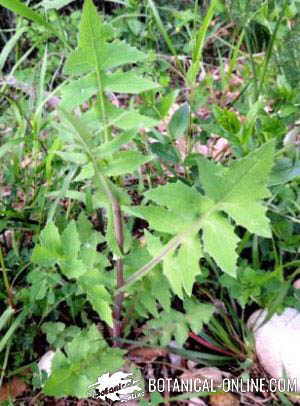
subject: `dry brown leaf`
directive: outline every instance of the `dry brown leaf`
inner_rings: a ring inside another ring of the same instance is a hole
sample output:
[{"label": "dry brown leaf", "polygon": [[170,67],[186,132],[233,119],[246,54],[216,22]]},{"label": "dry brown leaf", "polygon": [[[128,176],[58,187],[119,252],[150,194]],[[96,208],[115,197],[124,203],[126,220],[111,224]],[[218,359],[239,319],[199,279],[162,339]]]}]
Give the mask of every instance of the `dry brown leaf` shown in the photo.
[{"label": "dry brown leaf", "polygon": [[11,398],[15,399],[17,397],[21,395],[27,390],[27,386],[25,382],[19,378],[18,377],[14,377],[11,381],[3,385],[1,389],[0,390],[0,402],[7,401]]},{"label": "dry brown leaf", "polygon": [[131,350],[130,350],[129,354],[131,359],[134,359],[139,361],[140,362],[147,361],[151,361],[159,357],[163,357],[167,355],[168,351],[164,349],[160,348],[136,348]]},{"label": "dry brown leaf", "polygon": [[213,406],[239,406],[240,404],[240,402],[237,397],[230,393],[221,393],[217,394],[214,394],[210,396],[210,405]]},{"label": "dry brown leaf", "polygon": [[203,367],[205,368],[196,369],[189,371],[185,372],[180,376],[181,380],[206,379],[209,379],[214,381],[217,384],[222,382],[222,373],[218,368],[210,367]]}]

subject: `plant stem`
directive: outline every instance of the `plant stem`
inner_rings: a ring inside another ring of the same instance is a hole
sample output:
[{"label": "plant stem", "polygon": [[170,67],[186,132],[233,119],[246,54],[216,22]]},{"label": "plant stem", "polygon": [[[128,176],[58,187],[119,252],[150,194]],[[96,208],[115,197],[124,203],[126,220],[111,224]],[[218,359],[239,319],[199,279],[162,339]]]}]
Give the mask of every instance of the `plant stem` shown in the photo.
[{"label": "plant stem", "polygon": [[[123,221],[121,208],[119,203],[117,199],[112,192],[106,179],[98,170],[96,170],[96,175],[99,181],[103,187],[109,200],[111,204],[113,216],[114,231],[117,245],[119,249],[121,254],[123,254],[124,242]],[[121,320],[122,316],[122,305],[124,297],[124,293],[118,290],[123,289],[124,283],[124,271],[123,260],[120,255],[116,260],[116,270],[117,292],[115,299],[113,316],[114,322],[112,333],[113,338],[120,337],[122,332],[123,324]],[[113,345],[117,346],[121,344],[115,341]],[[98,169],[97,161],[93,163],[97,167],[94,169]]]},{"label": "plant stem", "polygon": [[2,270],[3,280],[4,285],[7,292],[7,300],[9,305],[13,308],[14,308],[13,300],[12,289],[11,289],[7,275],[6,268],[4,263],[3,252],[2,254],[2,249],[0,246],[0,265]]},{"label": "plant stem", "polygon": [[119,336],[122,330],[121,315],[122,305],[124,294],[119,291],[124,287],[123,264],[123,258],[122,260],[124,242],[123,221],[121,208],[118,200],[111,189],[108,180],[101,172],[97,158],[94,154],[93,150],[94,146],[90,143],[88,131],[73,116],[63,109],[61,107],[60,109],[73,127],[76,132],[78,141],[79,141],[86,153],[94,168],[95,174],[95,178],[102,193],[103,189],[110,203],[110,207],[112,211],[115,240],[120,252],[118,255],[116,262],[117,284],[117,290],[115,299],[114,320],[115,325],[114,325],[112,333],[113,337]]},{"label": "plant stem", "polygon": [[210,343],[204,339],[192,332],[190,332],[189,334],[189,338],[190,337],[200,344],[212,350],[216,351],[225,355],[231,356],[235,356],[235,354],[233,353],[218,347]]}]

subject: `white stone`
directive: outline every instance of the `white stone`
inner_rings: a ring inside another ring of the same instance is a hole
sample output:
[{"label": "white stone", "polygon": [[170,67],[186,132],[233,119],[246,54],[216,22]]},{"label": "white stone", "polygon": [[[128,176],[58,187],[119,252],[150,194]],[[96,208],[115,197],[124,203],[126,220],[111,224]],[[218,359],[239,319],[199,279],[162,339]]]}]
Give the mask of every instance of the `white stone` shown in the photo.
[{"label": "white stone", "polygon": [[55,352],[51,350],[47,352],[41,357],[41,358],[38,363],[38,367],[40,371],[46,371],[47,375],[49,376],[51,373],[51,369],[53,357],[54,357],[55,353]]},{"label": "white stone", "polygon": [[247,323],[249,328],[253,330],[255,340],[255,344],[257,356],[262,366],[272,377],[277,379],[287,377],[291,379],[297,379],[297,390],[300,391],[300,312],[292,308],[286,308],[281,315],[274,314],[270,320],[263,324],[268,312],[262,310],[258,310],[251,315]]}]

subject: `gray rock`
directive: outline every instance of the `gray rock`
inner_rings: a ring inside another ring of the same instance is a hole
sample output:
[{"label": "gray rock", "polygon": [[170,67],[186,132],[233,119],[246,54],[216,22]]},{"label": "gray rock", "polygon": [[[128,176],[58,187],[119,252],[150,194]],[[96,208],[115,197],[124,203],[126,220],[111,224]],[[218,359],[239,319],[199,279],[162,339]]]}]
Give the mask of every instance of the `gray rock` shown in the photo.
[{"label": "gray rock", "polygon": [[270,320],[264,323],[267,313],[265,310],[259,310],[253,313],[250,317],[247,324],[249,328],[253,331],[255,339],[255,344],[257,356],[262,366],[272,377],[277,379],[284,378],[297,379],[297,390],[300,391],[300,312],[292,308],[286,308],[281,315],[274,314]]}]

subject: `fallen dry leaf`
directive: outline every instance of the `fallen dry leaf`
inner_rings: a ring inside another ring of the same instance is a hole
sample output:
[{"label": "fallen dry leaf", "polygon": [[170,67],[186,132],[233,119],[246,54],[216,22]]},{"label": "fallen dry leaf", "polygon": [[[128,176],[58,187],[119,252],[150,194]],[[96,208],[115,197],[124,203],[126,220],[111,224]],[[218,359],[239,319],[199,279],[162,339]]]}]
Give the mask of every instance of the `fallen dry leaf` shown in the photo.
[{"label": "fallen dry leaf", "polygon": [[207,379],[215,381],[213,382],[217,384],[218,384],[222,382],[222,373],[218,368],[210,367],[203,367],[205,368],[195,369],[185,372],[180,376],[181,380],[185,380],[202,379],[207,380]]},{"label": "fallen dry leaf", "polygon": [[3,385],[1,389],[0,390],[0,402],[8,401],[10,398],[14,399],[19,396],[23,394],[27,389],[27,386],[25,382],[21,379],[17,377],[14,377],[11,381]]},{"label": "fallen dry leaf", "polygon": [[136,348],[131,350],[130,350],[129,354],[131,359],[132,359],[136,360],[140,362],[147,361],[151,361],[159,357],[163,357],[167,355],[168,351],[164,349],[160,348]]},{"label": "fallen dry leaf", "polygon": [[217,394],[214,394],[210,396],[210,405],[213,406],[238,406],[241,404],[240,403],[237,397],[230,393],[221,393]]}]

